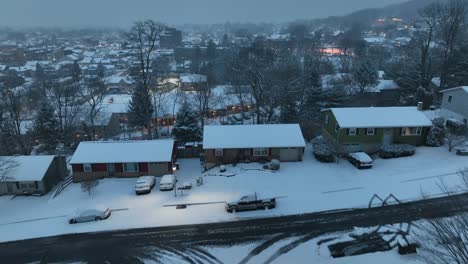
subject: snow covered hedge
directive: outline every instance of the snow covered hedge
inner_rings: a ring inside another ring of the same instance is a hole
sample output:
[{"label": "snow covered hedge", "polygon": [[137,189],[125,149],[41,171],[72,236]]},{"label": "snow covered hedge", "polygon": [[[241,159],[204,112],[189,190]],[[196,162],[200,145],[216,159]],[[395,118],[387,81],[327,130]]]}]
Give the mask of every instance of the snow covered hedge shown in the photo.
[{"label": "snow covered hedge", "polygon": [[379,156],[384,159],[396,158],[401,157],[411,156],[415,154],[415,152],[416,148],[414,146],[406,144],[394,144],[392,145],[385,145],[380,149]]},{"label": "snow covered hedge", "polygon": [[321,136],[320,136],[315,138],[311,141],[313,148],[313,153],[316,159],[322,162],[330,163],[335,161],[335,152],[331,145]]}]

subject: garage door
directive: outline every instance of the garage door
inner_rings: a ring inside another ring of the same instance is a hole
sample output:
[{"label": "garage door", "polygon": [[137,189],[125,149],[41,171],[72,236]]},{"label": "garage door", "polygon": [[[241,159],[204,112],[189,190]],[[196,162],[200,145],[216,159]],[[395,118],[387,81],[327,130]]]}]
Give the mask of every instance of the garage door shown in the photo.
[{"label": "garage door", "polygon": [[283,161],[295,161],[299,160],[299,153],[298,155],[299,150],[296,148],[284,148],[280,149],[280,160]]}]

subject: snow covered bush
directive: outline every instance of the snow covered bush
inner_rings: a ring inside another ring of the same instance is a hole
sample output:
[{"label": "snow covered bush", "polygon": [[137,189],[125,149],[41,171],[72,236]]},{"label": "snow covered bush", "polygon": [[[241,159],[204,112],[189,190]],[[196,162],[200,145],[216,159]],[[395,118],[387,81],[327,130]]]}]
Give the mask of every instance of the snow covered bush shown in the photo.
[{"label": "snow covered bush", "polygon": [[394,158],[411,156],[415,154],[415,152],[416,148],[414,146],[406,144],[394,144],[392,145],[384,145],[380,150],[379,154],[381,158],[386,159]]},{"label": "snow covered bush", "polygon": [[280,168],[280,161],[276,159],[274,159],[270,162],[269,167],[269,169],[272,170],[279,170]]},{"label": "snow covered bush", "polygon": [[432,122],[433,124],[427,136],[426,141],[426,145],[432,147],[439,147],[443,145],[445,141],[446,133],[445,124],[445,120],[442,118],[435,118]]},{"label": "snow covered bush", "polygon": [[316,159],[322,162],[330,163],[335,161],[335,152],[332,146],[321,136],[315,138],[311,141],[313,148],[313,153]]}]

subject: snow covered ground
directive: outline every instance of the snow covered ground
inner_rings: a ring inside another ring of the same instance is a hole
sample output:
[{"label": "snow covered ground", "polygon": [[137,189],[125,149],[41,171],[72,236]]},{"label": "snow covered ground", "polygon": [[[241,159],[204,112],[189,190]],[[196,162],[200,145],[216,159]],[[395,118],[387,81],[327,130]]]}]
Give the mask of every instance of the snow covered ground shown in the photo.
[{"label": "snow covered ground", "polygon": [[[103,179],[90,196],[82,191],[79,184],[73,184],[65,189],[58,197],[52,199],[51,194],[41,197],[18,197],[6,196],[0,197],[0,242],[69,233],[90,232],[108,230],[228,221],[253,217],[265,217],[355,207],[367,207],[372,194],[377,194],[383,198],[391,194],[402,200],[419,200],[423,194],[434,196],[443,194],[440,188],[441,181],[455,190],[460,190],[461,179],[456,172],[468,166],[468,158],[457,156],[443,148],[418,148],[415,156],[389,160],[376,159],[373,169],[360,171],[344,160],[337,164],[325,164],[317,162],[312,156],[310,146],[307,146],[303,162],[293,163],[282,163],[279,172],[263,171],[260,164],[239,164],[235,167],[227,166],[227,172],[221,177],[216,168],[204,173],[204,185],[197,187],[194,179],[201,175],[201,167],[197,159],[180,160],[180,170],[176,172],[180,183],[192,181],[193,189],[174,196],[174,192],[161,192],[156,187],[150,195],[136,196],[133,189],[136,179]],[[278,200],[277,208],[269,211],[257,211],[232,214],[226,213],[222,203],[217,204],[190,206],[182,211],[163,205],[187,203],[222,202],[238,198],[239,194],[250,191],[265,192],[278,196],[285,196]],[[106,221],[69,225],[67,216],[74,212],[77,208],[85,208],[94,204],[104,204],[115,210]]]}]

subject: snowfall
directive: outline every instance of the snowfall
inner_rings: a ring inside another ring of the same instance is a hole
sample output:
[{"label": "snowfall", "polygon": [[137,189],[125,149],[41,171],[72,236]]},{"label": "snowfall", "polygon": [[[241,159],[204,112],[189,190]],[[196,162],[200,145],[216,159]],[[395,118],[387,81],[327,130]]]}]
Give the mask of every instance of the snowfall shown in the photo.
[{"label": "snowfall", "polygon": [[[32,196],[26,197],[0,196],[0,242],[10,241],[64,234],[150,227],[230,221],[259,217],[268,217],[349,208],[358,208],[367,207],[372,196],[376,194],[383,198],[391,194],[403,201],[417,200],[424,196],[439,196],[444,195],[441,184],[457,192],[462,191],[462,179],[457,172],[468,167],[468,157],[457,156],[443,147],[439,148],[418,147],[415,156],[388,160],[376,159],[371,170],[358,170],[345,160],[336,163],[326,164],[316,161],[312,155],[310,145],[307,145],[303,162],[283,162],[279,171],[275,172],[262,169],[262,164],[254,163],[227,166],[227,172],[219,173],[219,167],[203,173],[198,159],[179,159],[180,169],[175,173],[180,184],[190,181],[194,187],[190,190],[178,191],[176,197],[174,191],[160,192],[157,187],[148,195],[136,196],[133,189],[136,179],[101,179],[98,186],[89,194],[83,191],[80,184],[71,184],[58,197],[52,198],[53,190],[47,195],[38,197]],[[250,192],[266,193],[278,197],[277,208],[266,211],[262,210],[232,214],[225,212],[223,203],[214,203],[235,200],[241,195]],[[92,207],[97,204],[108,206],[114,211],[108,220],[72,225],[68,224],[68,217],[78,209]],[[190,203],[213,203],[214,204],[188,206],[186,209],[179,210],[170,205]],[[389,263],[410,263],[396,254]],[[199,187],[195,183],[198,176],[203,176],[204,184]],[[305,254],[309,250],[301,247],[294,249]],[[355,263],[362,263],[357,256]],[[333,261],[333,263],[351,263],[347,262]],[[314,263],[328,263],[321,260]]]}]

